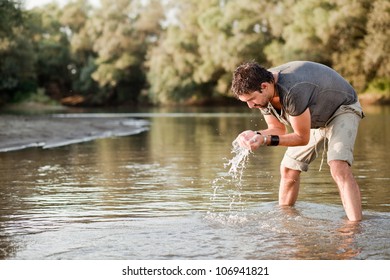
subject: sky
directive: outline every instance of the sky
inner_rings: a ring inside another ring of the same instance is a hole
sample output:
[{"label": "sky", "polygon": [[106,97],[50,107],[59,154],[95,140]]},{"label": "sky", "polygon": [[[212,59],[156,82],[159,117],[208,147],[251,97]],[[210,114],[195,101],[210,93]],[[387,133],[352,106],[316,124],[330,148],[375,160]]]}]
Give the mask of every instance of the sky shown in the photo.
[{"label": "sky", "polygon": [[[44,5],[52,2],[56,2],[60,4],[62,6],[69,2],[69,0],[24,0],[26,9],[29,9],[35,7]],[[100,1],[98,0],[89,0],[90,3],[98,5]]]}]

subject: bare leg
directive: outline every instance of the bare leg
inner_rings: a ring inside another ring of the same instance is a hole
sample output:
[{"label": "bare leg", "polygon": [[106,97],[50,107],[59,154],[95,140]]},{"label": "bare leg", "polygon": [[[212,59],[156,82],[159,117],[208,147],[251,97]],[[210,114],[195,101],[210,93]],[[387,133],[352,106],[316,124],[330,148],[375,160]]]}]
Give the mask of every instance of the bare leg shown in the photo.
[{"label": "bare leg", "polygon": [[331,172],[332,176],[338,187],[341,199],[347,216],[350,221],[361,221],[362,217],[361,196],[359,187],[352,173],[351,168],[347,162],[338,160],[334,160],[329,162]]},{"label": "bare leg", "polygon": [[297,199],[299,190],[300,179],[300,175],[301,171],[290,169],[281,165],[280,170],[281,174],[281,178],[279,192],[279,205],[284,206],[293,206],[295,203]]}]

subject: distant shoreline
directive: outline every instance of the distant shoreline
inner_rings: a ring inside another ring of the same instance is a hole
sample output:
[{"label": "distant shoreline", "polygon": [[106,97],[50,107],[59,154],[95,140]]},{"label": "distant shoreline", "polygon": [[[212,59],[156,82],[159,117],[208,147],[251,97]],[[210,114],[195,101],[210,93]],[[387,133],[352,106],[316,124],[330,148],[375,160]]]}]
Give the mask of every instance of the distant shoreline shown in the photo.
[{"label": "distant shoreline", "polygon": [[[35,104],[23,104],[13,106],[13,109],[24,111],[27,108],[40,114],[23,115],[5,114],[0,116],[0,152],[6,152],[24,149],[34,147],[40,147],[45,149],[89,141],[102,138],[132,135],[148,130],[148,122],[144,120],[135,119],[123,117],[115,117],[115,114],[109,117],[89,116],[67,118],[60,115],[42,115],[42,112],[52,111],[67,111],[67,107],[57,106],[50,106]],[[359,98],[361,105],[386,105],[390,104],[390,96],[378,94],[360,94]]]},{"label": "distant shoreline", "polygon": [[390,103],[390,95],[380,94],[369,93],[359,94],[358,96],[360,103],[366,105],[389,105]]},{"label": "distant shoreline", "polygon": [[19,150],[32,147],[51,148],[89,141],[102,138],[124,136],[137,134],[148,130],[149,123],[144,120],[126,118],[108,117],[79,117],[67,118],[49,115],[45,116],[28,116],[0,115],[0,152],[6,152]]}]

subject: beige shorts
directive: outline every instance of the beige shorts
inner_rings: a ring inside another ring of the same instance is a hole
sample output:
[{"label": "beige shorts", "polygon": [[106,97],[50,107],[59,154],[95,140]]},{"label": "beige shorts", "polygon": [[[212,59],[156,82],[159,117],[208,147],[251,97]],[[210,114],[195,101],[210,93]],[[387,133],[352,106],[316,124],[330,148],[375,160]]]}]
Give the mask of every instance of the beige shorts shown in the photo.
[{"label": "beige shorts", "polygon": [[323,148],[327,153],[327,161],[328,163],[333,160],[338,160],[347,161],[351,166],[353,161],[353,150],[360,120],[365,116],[359,102],[349,105],[342,105],[335,113],[327,123],[325,127],[316,129],[311,129],[311,134],[309,142],[306,146],[289,147],[286,152],[282,161],[281,165],[294,170],[307,171],[310,163],[317,158],[319,150]]}]

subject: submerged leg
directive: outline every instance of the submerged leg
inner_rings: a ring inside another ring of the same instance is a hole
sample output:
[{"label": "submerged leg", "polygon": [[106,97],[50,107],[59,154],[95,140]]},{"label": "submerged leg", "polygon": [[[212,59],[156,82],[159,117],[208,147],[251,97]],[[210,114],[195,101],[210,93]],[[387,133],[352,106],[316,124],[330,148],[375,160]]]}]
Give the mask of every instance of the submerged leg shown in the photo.
[{"label": "submerged leg", "polygon": [[297,199],[299,190],[300,179],[300,175],[301,171],[288,168],[282,165],[281,164],[280,170],[281,174],[281,178],[279,192],[279,205],[284,206],[293,206],[295,203]]}]

